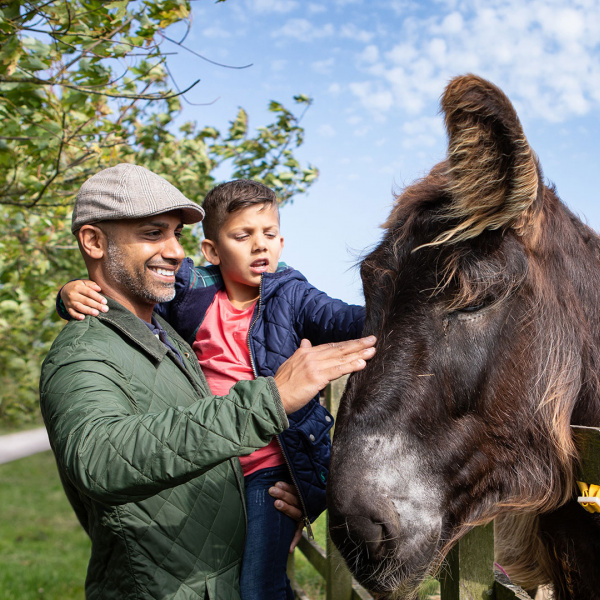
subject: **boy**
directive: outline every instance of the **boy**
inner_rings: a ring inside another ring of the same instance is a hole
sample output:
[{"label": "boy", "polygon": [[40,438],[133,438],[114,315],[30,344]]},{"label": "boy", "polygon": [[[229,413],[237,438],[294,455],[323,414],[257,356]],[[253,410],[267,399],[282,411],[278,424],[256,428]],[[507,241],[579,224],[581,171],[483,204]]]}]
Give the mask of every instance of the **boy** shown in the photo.
[{"label": "boy", "polygon": [[[217,186],[207,194],[203,204],[205,212],[202,253],[213,266],[196,268],[190,259],[185,260],[177,275],[175,299],[160,306],[160,312],[193,347],[213,394],[226,394],[236,381],[274,374],[279,366],[296,350],[304,337],[314,345],[360,337],[365,309],[332,299],[309,284],[300,273],[278,262],[284,245],[279,226],[279,212],[275,193],[262,184],[247,180],[237,180]],[[272,440],[270,444],[248,456],[240,457],[245,479],[248,525],[240,585],[243,600],[291,600],[293,596],[286,573],[287,554],[297,526],[290,518],[275,510],[267,490],[278,481],[289,481],[297,487],[306,527],[325,509],[325,491],[330,451],[329,431],[334,421],[315,397],[305,408],[289,416],[290,428]],[[79,319],[76,309],[89,314],[105,309],[98,287],[91,283],[73,282],[64,287],[61,295],[70,315]]]}]

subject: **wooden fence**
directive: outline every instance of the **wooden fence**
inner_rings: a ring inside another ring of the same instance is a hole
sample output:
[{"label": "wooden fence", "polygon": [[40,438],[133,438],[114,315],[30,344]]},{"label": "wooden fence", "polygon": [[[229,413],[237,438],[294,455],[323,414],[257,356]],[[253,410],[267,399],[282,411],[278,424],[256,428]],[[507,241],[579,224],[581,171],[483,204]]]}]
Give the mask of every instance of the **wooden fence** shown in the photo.
[{"label": "wooden fence", "polygon": [[[494,543],[493,522],[473,529],[458,542],[448,554],[440,576],[441,600],[531,600],[530,596],[522,589],[514,585],[500,572],[494,569]],[[326,582],[326,600],[372,600],[372,596],[353,579],[342,558],[328,536],[325,550],[304,534],[298,548]],[[582,458],[579,481],[600,484],[600,428],[594,428],[574,426],[573,430]],[[345,381],[337,381],[328,387],[325,395],[326,405],[332,414],[336,414]],[[297,600],[311,600],[297,583],[294,574],[294,560],[292,555],[288,564],[288,571]]]}]

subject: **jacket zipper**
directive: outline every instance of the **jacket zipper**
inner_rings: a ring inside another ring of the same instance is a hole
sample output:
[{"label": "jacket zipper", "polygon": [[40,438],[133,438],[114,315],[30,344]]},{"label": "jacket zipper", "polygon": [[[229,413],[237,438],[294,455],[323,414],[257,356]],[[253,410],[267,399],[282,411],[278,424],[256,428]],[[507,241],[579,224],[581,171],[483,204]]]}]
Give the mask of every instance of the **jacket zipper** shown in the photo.
[{"label": "jacket zipper", "polygon": [[[308,535],[310,539],[314,540],[314,534],[309,519],[308,519],[306,507],[301,493],[293,472],[289,461],[284,451],[282,443],[278,435],[275,435],[294,486],[298,494],[298,497],[300,501],[302,513],[302,520],[307,530]],[[251,366],[255,379],[258,375],[250,344],[250,334],[253,327],[259,318],[262,307],[263,275],[261,275],[257,312],[255,318],[248,329],[247,342],[251,365]]]}]

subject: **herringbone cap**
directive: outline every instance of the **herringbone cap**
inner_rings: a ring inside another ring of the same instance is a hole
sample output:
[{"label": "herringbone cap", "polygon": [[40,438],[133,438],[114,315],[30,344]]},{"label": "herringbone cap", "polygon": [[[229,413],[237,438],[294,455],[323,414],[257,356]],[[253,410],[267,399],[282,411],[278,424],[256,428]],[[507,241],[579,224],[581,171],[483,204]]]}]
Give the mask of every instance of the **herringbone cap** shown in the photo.
[{"label": "herringbone cap", "polygon": [[76,233],[83,225],[109,220],[136,219],[176,210],[180,210],[183,224],[197,223],[202,220],[205,214],[201,206],[190,200],[164,178],[143,167],[128,163],[122,163],[115,166],[102,170],[85,181],[77,195],[72,218],[72,232]]}]

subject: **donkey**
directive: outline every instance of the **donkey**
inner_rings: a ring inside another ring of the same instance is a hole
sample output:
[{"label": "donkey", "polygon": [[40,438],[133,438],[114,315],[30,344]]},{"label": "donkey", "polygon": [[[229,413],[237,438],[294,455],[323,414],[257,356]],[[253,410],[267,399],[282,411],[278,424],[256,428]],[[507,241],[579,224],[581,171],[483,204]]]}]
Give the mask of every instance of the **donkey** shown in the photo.
[{"label": "donkey", "polygon": [[378,336],[377,353],[364,370],[351,376],[342,399],[335,431],[328,495],[331,536],[360,583],[384,598],[412,598],[424,577],[437,571],[451,545],[474,526],[495,519],[497,562],[525,589],[551,583],[557,600],[600,599],[600,515],[592,515],[577,504],[575,479],[578,457],[569,425],[600,426],[600,239],[561,202],[553,186],[545,185],[537,157],[527,141],[514,108],[500,89],[475,75],[453,78],[441,99],[449,141],[447,159],[397,197],[380,244],[362,261],[361,269],[367,312],[365,333]]}]

